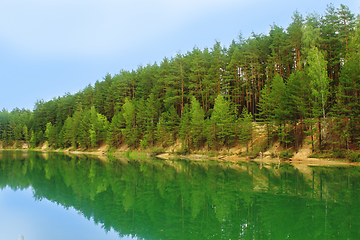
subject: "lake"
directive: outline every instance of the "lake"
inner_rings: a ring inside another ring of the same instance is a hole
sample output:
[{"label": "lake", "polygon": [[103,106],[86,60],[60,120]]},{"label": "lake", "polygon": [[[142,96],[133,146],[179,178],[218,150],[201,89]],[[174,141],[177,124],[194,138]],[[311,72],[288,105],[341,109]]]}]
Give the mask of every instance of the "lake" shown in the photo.
[{"label": "lake", "polygon": [[110,159],[106,162],[90,156],[70,156],[60,153],[50,153],[7,151],[0,151],[0,240],[16,240],[20,234],[24,236],[24,240],[87,239],[252,239],[360,239],[360,167],[353,166],[343,167],[311,167],[304,165],[292,165],[288,163],[268,164],[255,162],[241,163],[201,162],[201,161],[142,159]]}]

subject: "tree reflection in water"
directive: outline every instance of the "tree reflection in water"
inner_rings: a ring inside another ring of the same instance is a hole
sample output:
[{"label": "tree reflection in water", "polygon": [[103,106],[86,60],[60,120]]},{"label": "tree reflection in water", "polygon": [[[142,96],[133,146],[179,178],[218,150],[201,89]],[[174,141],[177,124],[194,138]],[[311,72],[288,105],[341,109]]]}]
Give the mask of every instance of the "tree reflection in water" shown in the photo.
[{"label": "tree reflection in water", "polygon": [[110,160],[104,163],[95,158],[80,156],[68,156],[60,153],[14,152],[5,151],[0,153],[0,188],[9,186],[13,189],[32,187],[34,191],[34,197],[38,199],[46,198],[67,208],[72,207],[81,212],[84,217],[102,225],[105,230],[114,229],[121,236],[131,235],[146,239],[289,239],[339,239],[343,238],[360,239],[359,195],[360,191],[360,167],[308,167],[304,170],[288,164],[274,165],[263,164],[261,169],[259,163],[247,163],[231,164],[211,162],[167,161],[151,159],[145,160]]}]

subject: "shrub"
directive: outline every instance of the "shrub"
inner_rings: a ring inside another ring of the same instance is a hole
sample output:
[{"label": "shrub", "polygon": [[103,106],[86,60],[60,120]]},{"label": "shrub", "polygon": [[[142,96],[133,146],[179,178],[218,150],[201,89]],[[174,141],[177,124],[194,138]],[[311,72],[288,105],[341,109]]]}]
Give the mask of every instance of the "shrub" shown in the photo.
[{"label": "shrub", "polygon": [[285,150],[281,151],[279,155],[282,157],[287,158],[292,158],[294,154],[293,153],[292,151],[288,150]]},{"label": "shrub", "polygon": [[337,158],[345,158],[346,156],[345,152],[343,150],[339,149],[337,149],[337,150],[333,152],[332,157]]},{"label": "shrub", "polygon": [[179,155],[185,155],[190,153],[190,149],[188,145],[184,145],[179,149],[175,152],[175,153]]},{"label": "shrub", "polygon": [[360,162],[360,154],[354,153],[349,153],[347,156],[348,159],[352,162]]}]

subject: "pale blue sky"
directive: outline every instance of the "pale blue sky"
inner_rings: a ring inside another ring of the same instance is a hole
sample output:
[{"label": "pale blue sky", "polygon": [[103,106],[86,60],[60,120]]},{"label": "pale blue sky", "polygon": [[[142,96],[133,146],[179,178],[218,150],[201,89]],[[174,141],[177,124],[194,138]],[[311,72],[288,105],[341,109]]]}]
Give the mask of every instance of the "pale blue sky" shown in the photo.
[{"label": "pale blue sky", "polygon": [[[291,1],[279,0],[274,1],[258,0],[247,1],[237,0],[175,0],[171,1],[159,0],[134,0],[130,1],[100,0],[0,0],[0,109],[7,108],[10,112],[14,107],[33,109],[35,101],[42,99],[46,101],[69,92],[73,94],[83,89],[89,84],[94,84],[96,80],[101,80],[108,73],[112,74],[119,73],[120,69],[130,70],[149,63],[160,62],[165,56],[170,58],[178,52],[185,53],[195,46],[202,48],[207,47],[211,48],[217,40],[227,47],[241,32],[246,39],[252,32],[268,34],[270,26],[274,23],[285,28],[290,24],[293,13],[296,9],[305,16],[309,13],[315,12],[322,15],[330,1],[316,0]],[[360,0],[351,0],[347,1],[331,1],[337,8],[341,3],[347,5],[354,14],[359,14]]]}]

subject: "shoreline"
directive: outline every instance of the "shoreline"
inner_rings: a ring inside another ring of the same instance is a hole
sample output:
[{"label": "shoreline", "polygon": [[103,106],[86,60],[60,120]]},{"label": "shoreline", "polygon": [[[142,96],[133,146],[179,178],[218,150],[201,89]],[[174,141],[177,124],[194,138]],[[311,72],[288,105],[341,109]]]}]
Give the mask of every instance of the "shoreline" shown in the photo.
[{"label": "shoreline", "polygon": [[[132,152],[139,155],[142,154],[146,154],[148,158],[152,158],[151,157],[164,160],[179,160],[184,159],[192,161],[208,161],[229,162],[233,163],[246,162],[255,162],[271,164],[272,163],[287,163],[299,165],[300,164],[310,166],[360,166],[360,162],[349,162],[349,160],[343,159],[331,159],[313,158],[293,159],[283,160],[283,159],[267,157],[261,158],[263,159],[257,158],[241,157],[234,155],[230,156],[224,155],[220,155],[216,157],[210,157],[203,154],[176,155],[172,153],[166,153],[158,154],[154,156],[150,156],[148,152],[136,150],[132,151]],[[82,155],[91,155],[98,156],[102,160],[106,160],[109,155],[119,159],[123,158],[123,154],[127,151],[117,151],[113,153],[109,154],[105,151],[85,151],[77,150],[73,151],[56,149],[57,150],[33,149],[22,149],[4,148],[0,148],[0,152],[3,151],[16,151],[23,152],[34,151],[43,153],[56,152],[60,152],[65,154]]]}]

